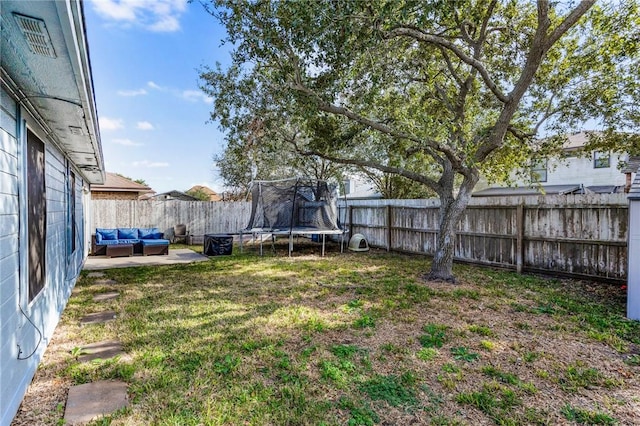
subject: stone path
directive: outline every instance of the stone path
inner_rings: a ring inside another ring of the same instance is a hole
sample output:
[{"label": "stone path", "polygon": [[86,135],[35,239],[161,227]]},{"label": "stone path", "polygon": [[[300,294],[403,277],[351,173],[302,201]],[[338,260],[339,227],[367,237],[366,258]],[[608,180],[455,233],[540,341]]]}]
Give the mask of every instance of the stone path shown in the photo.
[{"label": "stone path", "polygon": [[[127,384],[121,381],[105,380],[70,387],[64,417],[65,425],[81,425],[111,414],[128,406]],[[82,347],[78,362],[89,362],[96,359],[108,359],[118,356],[125,355],[121,342],[116,339],[89,344]],[[103,311],[87,315],[80,320],[80,324],[84,326],[109,322],[115,320],[117,316],[115,311]],[[110,291],[93,296],[93,301],[97,303],[107,302],[119,297],[119,292]],[[87,277],[98,278],[94,284],[101,285],[116,284],[116,281],[104,278],[105,274],[101,272],[91,272]]]},{"label": "stone path", "polygon": [[113,311],[103,311],[105,312],[100,312],[89,314],[84,317],[80,320],[80,325],[87,325],[92,324],[105,323],[116,319],[116,313]]},{"label": "stone path", "polygon": [[127,383],[116,381],[100,381],[70,387],[65,412],[64,420],[66,425],[80,425],[86,423],[124,408],[128,407],[127,387]]},{"label": "stone path", "polygon": [[96,359],[108,359],[116,356],[120,356],[124,354],[121,342],[114,340],[108,340],[87,345],[82,347],[81,350],[82,355],[78,358],[80,362],[87,362]]}]

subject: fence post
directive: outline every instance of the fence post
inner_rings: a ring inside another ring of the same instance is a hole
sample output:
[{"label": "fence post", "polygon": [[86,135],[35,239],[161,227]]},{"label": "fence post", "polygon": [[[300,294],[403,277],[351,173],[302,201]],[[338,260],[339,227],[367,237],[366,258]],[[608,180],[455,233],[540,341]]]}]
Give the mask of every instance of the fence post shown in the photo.
[{"label": "fence post", "polygon": [[348,208],[349,228],[349,240],[353,235],[353,206],[349,205]]},{"label": "fence post", "polygon": [[640,174],[637,174],[629,193],[628,200],[629,204],[628,219],[628,246],[627,259],[628,263],[627,284],[627,318],[635,320],[640,320],[640,262],[637,261],[640,254]]},{"label": "fence post", "polygon": [[520,275],[523,271],[524,255],[524,241],[523,243],[524,235],[524,204],[520,204],[516,206],[516,270]]},{"label": "fence post", "polygon": [[387,235],[387,251],[389,252],[391,249],[391,233],[392,235],[391,229],[392,223],[391,210],[391,206],[387,204],[386,209],[386,213]]}]

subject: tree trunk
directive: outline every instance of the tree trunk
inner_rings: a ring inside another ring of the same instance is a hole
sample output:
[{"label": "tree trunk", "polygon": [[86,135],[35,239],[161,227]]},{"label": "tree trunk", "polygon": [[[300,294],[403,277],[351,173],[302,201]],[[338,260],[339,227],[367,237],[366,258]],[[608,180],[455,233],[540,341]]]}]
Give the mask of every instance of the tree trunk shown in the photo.
[{"label": "tree trunk", "polygon": [[464,179],[457,197],[449,196],[440,196],[441,201],[439,222],[439,231],[436,244],[436,248],[432,262],[430,271],[425,278],[430,281],[442,281],[455,283],[455,277],[452,272],[456,235],[456,227],[471,198],[471,192],[477,181],[477,173],[471,173],[473,176]]},{"label": "tree trunk", "polygon": [[458,206],[456,200],[448,200],[447,205],[441,206],[440,221],[435,253],[432,262],[430,271],[426,278],[431,281],[442,281],[455,283],[455,278],[452,271],[456,234],[456,226],[464,209]]}]

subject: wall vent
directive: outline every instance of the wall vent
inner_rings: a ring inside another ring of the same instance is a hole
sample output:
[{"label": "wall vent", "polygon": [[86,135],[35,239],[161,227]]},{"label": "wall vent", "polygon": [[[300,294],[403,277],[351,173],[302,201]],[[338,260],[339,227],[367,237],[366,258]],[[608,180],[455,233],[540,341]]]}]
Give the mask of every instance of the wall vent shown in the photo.
[{"label": "wall vent", "polygon": [[36,54],[53,58],[55,58],[56,54],[44,21],[40,19],[14,13],[14,15],[19,27],[23,34],[31,51]]},{"label": "wall vent", "polygon": [[71,134],[79,136],[85,135],[81,127],[71,126],[69,126],[69,130]]}]

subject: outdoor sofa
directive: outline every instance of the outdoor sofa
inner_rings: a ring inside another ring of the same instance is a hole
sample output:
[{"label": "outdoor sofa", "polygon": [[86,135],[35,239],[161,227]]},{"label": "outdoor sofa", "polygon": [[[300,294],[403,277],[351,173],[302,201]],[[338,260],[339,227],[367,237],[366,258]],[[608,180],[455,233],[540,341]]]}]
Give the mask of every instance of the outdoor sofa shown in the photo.
[{"label": "outdoor sofa", "polygon": [[96,233],[92,235],[92,248],[91,252],[93,255],[124,256],[136,254],[149,255],[164,255],[168,254],[169,240],[163,238],[163,233],[157,228],[96,228]]}]

